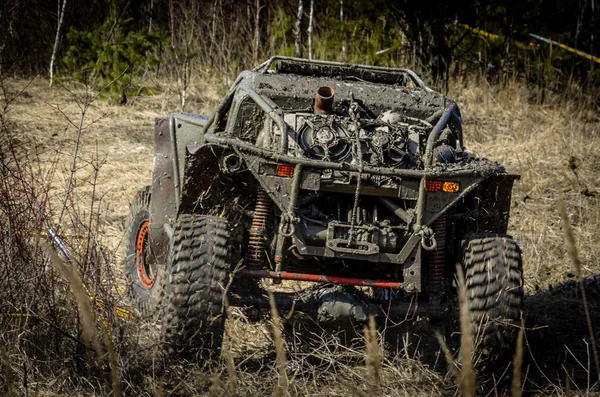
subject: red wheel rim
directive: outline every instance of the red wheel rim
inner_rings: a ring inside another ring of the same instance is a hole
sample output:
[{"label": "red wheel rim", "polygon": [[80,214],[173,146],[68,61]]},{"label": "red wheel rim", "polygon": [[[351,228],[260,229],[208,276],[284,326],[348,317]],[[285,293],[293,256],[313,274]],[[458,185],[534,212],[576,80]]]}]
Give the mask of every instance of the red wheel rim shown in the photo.
[{"label": "red wheel rim", "polygon": [[146,252],[148,241],[147,242],[150,221],[145,221],[141,226],[138,232],[137,240],[136,245],[136,265],[137,269],[138,277],[143,287],[149,289],[153,286],[154,282],[154,278],[149,275],[151,272],[150,265],[146,259]]}]

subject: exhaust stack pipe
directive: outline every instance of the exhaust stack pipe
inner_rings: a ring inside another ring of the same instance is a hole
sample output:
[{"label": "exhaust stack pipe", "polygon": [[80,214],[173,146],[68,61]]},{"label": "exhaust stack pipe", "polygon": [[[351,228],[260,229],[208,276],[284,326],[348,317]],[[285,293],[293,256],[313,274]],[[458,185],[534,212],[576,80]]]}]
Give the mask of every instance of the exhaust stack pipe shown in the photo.
[{"label": "exhaust stack pipe", "polygon": [[335,92],[333,88],[326,86],[322,86],[317,90],[315,99],[314,110],[314,114],[329,114],[332,109],[334,97]]}]

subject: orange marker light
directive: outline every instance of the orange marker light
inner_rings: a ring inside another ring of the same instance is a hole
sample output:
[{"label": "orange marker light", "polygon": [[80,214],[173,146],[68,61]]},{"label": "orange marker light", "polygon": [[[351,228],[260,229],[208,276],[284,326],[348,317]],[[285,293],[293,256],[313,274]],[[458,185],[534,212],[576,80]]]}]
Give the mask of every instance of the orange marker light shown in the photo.
[{"label": "orange marker light", "polygon": [[460,190],[460,184],[457,182],[453,182],[445,181],[447,182],[443,182],[442,189],[442,191],[452,193],[459,192]]},{"label": "orange marker light", "polygon": [[285,177],[292,178],[294,175],[294,171],[295,167],[291,165],[278,165],[277,168],[277,176],[281,177]]}]

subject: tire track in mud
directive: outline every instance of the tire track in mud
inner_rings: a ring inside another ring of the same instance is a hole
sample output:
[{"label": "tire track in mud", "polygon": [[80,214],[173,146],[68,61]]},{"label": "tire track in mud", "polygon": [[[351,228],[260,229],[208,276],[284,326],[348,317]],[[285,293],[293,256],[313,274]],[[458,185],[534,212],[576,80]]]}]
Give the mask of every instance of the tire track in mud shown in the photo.
[{"label": "tire track in mud", "polygon": [[[593,382],[598,380],[593,363],[591,341],[588,329],[579,283],[574,279],[556,286],[549,286],[548,290],[540,290],[525,296],[525,318],[527,330],[525,336],[525,363],[523,372],[528,374],[530,384],[529,389],[533,385],[542,389],[552,386],[548,383],[564,386],[567,375],[573,390],[580,388],[586,389],[590,378]],[[600,275],[586,277],[583,282],[587,297],[594,335],[597,345],[600,334]]]}]

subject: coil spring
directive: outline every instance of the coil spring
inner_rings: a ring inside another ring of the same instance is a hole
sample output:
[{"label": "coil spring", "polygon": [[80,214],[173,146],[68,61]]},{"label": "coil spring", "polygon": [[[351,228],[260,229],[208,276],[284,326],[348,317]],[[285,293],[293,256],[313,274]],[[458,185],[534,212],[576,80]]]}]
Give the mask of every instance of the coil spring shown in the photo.
[{"label": "coil spring", "polygon": [[266,257],[267,239],[268,226],[272,223],[273,219],[272,205],[272,201],[268,195],[262,188],[257,191],[257,200],[249,234],[247,265],[253,268],[258,268],[262,267]]},{"label": "coil spring", "polygon": [[444,213],[430,226],[435,236],[437,243],[437,248],[429,254],[430,258],[429,285],[429,292],[442,292],[444,280],[446,255],[445,248],[447,215]]}]

